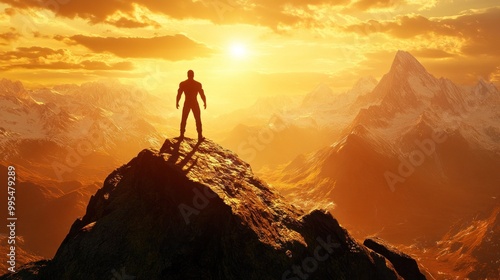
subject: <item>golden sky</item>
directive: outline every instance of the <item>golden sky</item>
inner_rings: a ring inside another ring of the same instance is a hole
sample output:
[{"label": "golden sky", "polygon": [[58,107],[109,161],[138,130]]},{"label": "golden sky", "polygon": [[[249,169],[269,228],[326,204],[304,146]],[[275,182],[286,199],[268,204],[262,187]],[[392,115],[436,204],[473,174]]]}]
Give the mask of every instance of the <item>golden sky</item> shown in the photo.
[{"label": "golden sky", "polygon": [[500,84],[500,2],[496,0],[404,0],[309,0],[130,0],[0,0],[0,67],[2,77],[22,81],[29,86],[76,83],[106,78],[117,78],[123,81],[136,83],[155,93],[174,95],[179,81],[185,78],[187,69],[195,69],[195,78],[202,82],[209,98],[221,107],[235,100],[251,103],[256,97],[274,94],[304,94],[321,82],[327,83],[339,92],[352,86],[358,78],[370,75],[378,79],[387,72],[397,49],[407,50],[418,58],[429,71],[438,77],[444,76],[460,84],[473,84],[480,78]]}]

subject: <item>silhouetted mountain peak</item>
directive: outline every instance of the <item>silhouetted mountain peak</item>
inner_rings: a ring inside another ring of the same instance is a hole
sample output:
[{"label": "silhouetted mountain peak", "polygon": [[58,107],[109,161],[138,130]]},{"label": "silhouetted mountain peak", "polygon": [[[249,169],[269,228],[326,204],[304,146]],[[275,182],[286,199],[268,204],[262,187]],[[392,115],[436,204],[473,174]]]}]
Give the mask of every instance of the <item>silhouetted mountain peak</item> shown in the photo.
[{"label": "silhouetted mountain peak", "polygon": [[[36,279],[103,279],[112,278],[112,271],[124,268],[128,274],[139,279],[282,279],[302,275],[315,275],[310,279],[400,279],[391,265],[381,256],[370,251],[351,237],[327,211],[315,210],[307,214],[291,205],[253,174],[249,165],[241,160],[232,152],[221,147],[210,140],[198,141],[186,138],[181,141],[177,139],[167,139],[160,150],[148,149],[142,151],[127,164],[117,169],[106,178],[103,187],[90,199],[85,216],[76,221],[51,262],[27,265],[26,269],[0,279],[16,279],[20,275],[29,275]],[[305,261],[314,262],[314,270],[304,266]]]}]

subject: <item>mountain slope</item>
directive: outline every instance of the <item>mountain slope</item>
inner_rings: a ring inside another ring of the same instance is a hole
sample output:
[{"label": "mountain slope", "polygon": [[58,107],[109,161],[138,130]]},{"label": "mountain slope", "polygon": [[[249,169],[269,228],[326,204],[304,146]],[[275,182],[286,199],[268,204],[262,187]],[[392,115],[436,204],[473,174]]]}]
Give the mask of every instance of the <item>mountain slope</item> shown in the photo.
[{"label": "mountain slope", "polygon": [[[295,99],[273,98],[268,100],[265,104],[257,103],[244,113],[246,114],[253,113],[255,120],[258,116],[267,115],[266,119],[259,122],[250,122],[249,118],[243,123],[236,125],[232,130],[225,134],[225,138],[221,143],[225,146],[237,152],[240,157],[252,165],[257,170],[263,167],[273,168],[277,165],[284,164],[298,155],[311,152],[330,144],[333,139],[337,139],[342,131],[354,118],[361,107],[366,106],[366,104],[357,105],[356,99],[367,94],[376,86],[377,81],[372,77],[366,77],[358,80],[352,89],[340,94],[334,94],[332,89],[322,83],[304,97],[299,105],[295,105]],[[261,110],[265,110],[268,114],[262,114]],[[270,107],[269,103],[275,105]]]},{"label": "mountain slope", "polygon": [[338,223],[331,215],[319,210],[306,213],[288,204],[283,198],[254,176],[248,164],[242,161],[233,153],[208,140],[202,142],[186,139],[181,142],[177,139],[167,139],[161,150],[144,150],[127,164],[112,172],[105,181],[103,187],[90,199],[85,216],[74,223],[53,260],[31,264],[16,275],[4,275],[1,279],[27,279],[19,275],[30,275],[36,279],[107,279],[120,271],[138,279],[293,279],[297,277],[313,279],[401,279],[386,259],[355,241]]},{"label": "mountain slope", "polygon": [[465,274],[471,279],[493,279],[499,275],[500,269],[500,205],[497,204],[489,216],[485,217],[476,216],[473,220],[456,224],[442,239],[442,241],[438,242],[436,250],[429,251],[435,254],[437,262],[446,262],[454,264],[454,270]]},{"label": "mountain slope", "polygon": [[434,78],[410,53],[398,51],[390,70],[370,93],[359,97],[355,102],[369,106],[361,110],[340,139],[328,147],[306,156],[298,157],[286,166],[265,177],[270,182],[280,187],[280,191],[295,203],[307,207],[319,205],[328,205],[330,210],[355,235],[360,238],[375,234],[395,244],[427,246],[440,240],[458,219],[489,208],[499,195],[500,174],[498,168],[500,160],[500,92],[491,84],[481,81],[475,87],[461,87],[444,78]]},{"label": "mountain slope", "polygon": [[[61,183],[49,181],[35,183],[28,181],[24,181],[24,177],[25,171],[16,168],[16,213],[19,218],[16,227],[16,233],[21,242],[17,244],[17,250],[25,252],[31,252],[32,255],[41,256],[37,259],[53,257],[59,245],[66,235],[67,229],[74,221],[75,217],[81,216],[85,213],[86,205],[90,196],[99,188],[97,183],[86,185],[76,182],[61,182]],[[0,180],[7,182],[7,167],[0,164]],[[7,201],[7,192],[0,194],[0,201]],[[9,235],[9,229],[7,228],[0,230],[0,235]],[[0,213],[0,218],[6,220],[8,216],[7,211]],[[18,265],[24,264],[23,260],[19,259],[16,261]],[[28,261],[32,261],[32,258],[27,258]]]}]

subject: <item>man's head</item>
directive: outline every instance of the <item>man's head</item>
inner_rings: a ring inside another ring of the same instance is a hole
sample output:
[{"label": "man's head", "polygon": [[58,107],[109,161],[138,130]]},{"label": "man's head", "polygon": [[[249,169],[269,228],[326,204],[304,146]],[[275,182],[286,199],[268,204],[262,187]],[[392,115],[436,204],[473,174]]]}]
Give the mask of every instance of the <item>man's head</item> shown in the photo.
[{"label": "man's head", "polygon": [[193,79],[194,77],[194,71],[192,70],[188,70],[187,75],[189,79]]}]

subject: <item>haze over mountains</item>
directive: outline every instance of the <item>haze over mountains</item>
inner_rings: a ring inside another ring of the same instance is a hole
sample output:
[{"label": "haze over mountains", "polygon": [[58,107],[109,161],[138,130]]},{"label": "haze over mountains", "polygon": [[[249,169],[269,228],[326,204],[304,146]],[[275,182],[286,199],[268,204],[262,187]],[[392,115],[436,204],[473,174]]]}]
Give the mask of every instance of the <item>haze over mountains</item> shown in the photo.
[{"label": "haze over mountains", "polygon": [[[459,86],[447,79],[433,77],[410,53],[398,51],[390,70],[379,82],[369,77],[360,79],[348,92],[337,94],[324,83],[304,96],[273,96],[258,101],[251,107],[212,118],[207,115],[205,128],[220,143],[251,164],[255,171],[295,205],[307,211],[325,207],[358,239],[375,234],[398,246],[416,258],[434,278],[465,277],[480,279],[493,276],[499,266],[489,249],[500,245],[498,225],[498,203],[500,179],[500,93],[495,86],[482,80],[472,87]],[[26,259],[51,258],[75,218],[83,215],[89,198],[101,184],[107,174],[147,147],[158,148],[167,135],[177,135],[178,111],[174,111],[171,99],[152,96],[141,90],[112,81],[58,86],[48,89],[26,90],[21,83],[3,79],[0,83],[0,124],[2,165],[15,164],[25,193],[20,192],[20,199],[28,201],[22,208],[26,216],[23,248],[26,252]],[[47,243],[33,232],[39,232],[51,239]],[[187,128],[194,130],[194,121]]]},{"label": "haze over mountains", "polygon": [[[0,83],[0,110],[2,141],[1,146],[3,159],[8,160],[29,168],[48,179],[55,179],[59,181],[75,179],[87,181],[105,176],[106,169],[100,172],[98,167],[103,161],[109,164],[117,164],[120,160],[130,156],[130,152],[144,146],[160,145],[162,137],[156,129],[162,125],[157,119],[162,109],[160,101],[137,88],[131,88],[117,82],[102,82],[86,83],[80,86],[72,85],[64,85],[56,86],[51,89],[26,90],[21,83],[2,79]],[[34,166],[25,161],[41,163]],[[72,168],[78,165],[78,171]]]},{"label": "haze over mountains", "polygon": [[335,95],[333,90],[323,83],[319,85],[300,100],[287,98],[273,99],[276,104],[281,104],[279,110],[270,111],[268,108],[265,121],[249,123],[245,122],[238,125],[223,138],[222,143],[236,152],[245,160],[249,161],[253,167],[258,169],[266,166],[272,166],[288,162],[301,154],[311,152],[330,144],[333,140],[338,138],[345,127],[350,124],[356,115],[357,110],[365,105],[358,106],[355,102],[358,98],[370,92],[376,85],[377,81],[372,77],[361,78],[349,91]]},{"label": "haze over mountains", "polygon": [[[399,51],[390,70],[370,93],[355,100],[358,105],[373,104],[361,109],[340,140],[313,154],[298,157],[289,164],[269,177],[286,195],[297,203],[306,207],[330,204],[332,213],[361,236],[376,233],[393,242],[416,245],[421,248],[435,245],[458,219],[466,217],[470,219],[477,213],[497,213],[492,212],[499,196],[500,174],[498,170],[500,163],[500,93],[493,85],[480,81],[475,87],[467,88],[461,87],[444,78],[437,79],[427,72],[421,64],[408,53]],[[491,264],[487,267],[476,266],[473,273],[483,270],[495,271],[499,264]],[[493,242],[498,245],[500,241],[498,234],[494,233]]]}]

